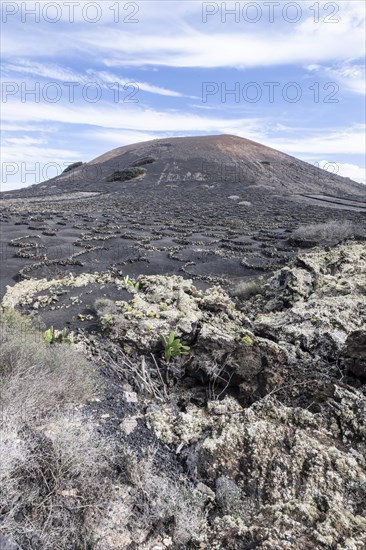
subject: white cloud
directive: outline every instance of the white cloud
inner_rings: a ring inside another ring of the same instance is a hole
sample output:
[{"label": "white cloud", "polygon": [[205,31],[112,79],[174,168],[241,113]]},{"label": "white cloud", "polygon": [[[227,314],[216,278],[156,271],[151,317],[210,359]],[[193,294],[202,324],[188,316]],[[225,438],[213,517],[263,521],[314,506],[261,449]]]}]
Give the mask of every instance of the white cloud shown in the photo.
[{"label": "white cloud", "polygon": [[240,118],[229,120],[217,117],[205,117],[192,114],[173,111],[161,111],[137,106],[133,107],[127,103],[117,104],[98,103],[94,104],[87,103],[79,104],[21,103],[11,100],[3,104],[2,113],[3,119],[12,123],[21,121],[38,123],[43,121],[98,126],[102,128],[109,128],[147,132],[156,132],[156,128],[163,132],[200,132],[204,133],[225,131],[228,127],[237,131],[251,131],[260,125],[260,120]]},{"label": "white cloud", "polygon": [[[190,6],[179,7],[179,2],[141,2],[139,24],[113,24],[109,17],[94,25],[79,20],[73,24],[61,23],[28,25],[26,33],[19,22],[4,24],[3,55],[12,58],[21,56],[47,58],[86,57],[92,52],[95,60],[104,60],[106,66],[141,66],[146,65],[184,67],[225,67],[240,68],[289,64],[324,64],[361,58],[365,53],[363,24],[364,16],[363,2],[340,2],[339,23],[329,24],[323,22],[315,23],[313,14],[310,10],[311,3],[304,2],[304,15],[298,24],[285,23],[283,16],[276,19],[274,24],[263,23],[253,24],[242,22],[238,24],[223,24],[219,15],[215,20],[215,24],[203,24],[201,15],[202,2],[184,2]],[[319,3],[321,8],[322,21],[328,12],[324,12],[323,3]]]},{"label": "white cloud", "polygon": [[164,132],[160,133],[154,132],[150,133],[139,131],[130,131],[107,129],[93,129],[86,134],[85,138],[93,141],[93,149],[95,149],[95,156],[99,156],[108,150],[108,148],[113,148],[122,147],[122,146],[161,138],[168,137],[168,133]]},{"label": "white cloud", "polygon": [[179,92],[164,88],[144,82],[138,81],[134,79],[117,75],[103,71],[101,72],[96,72],[90,71],[90,74],[95,76],[98,78],[99,82],[113,84],[117,83],[123,86],[127,84],[125,83],[133,82],[140,90],[151,93],[166,96],[177,97],[181,97],[184,95]]},{"label": "white cloud", "polygon": [[324,160],[319,162],[319,167],[337,174],[338,175],[349,178],[357,182],[366,184],[366,168],[354,164],[344,163],[336,163]]},{"label": "white cloud", "polygon": [[337,65],[333,67],[317,65],[311,65],[307,67],[309,70],[318,74],[325,78],[331,79],[339,84],[341,92],[345,90],[364,95],[366,94],[366,82],[365,65],[358,63],[344,63],[346,64]]},{"label": "white cloud", "polygon": [[22,75],[30,75],[58,81],[74,81],[81,82],[86,78],[80,74],[75,72],[71,69],[57,64],[46,64],[24,59],[17,59],[12,63],[6,63],[2,65],[3,72],[8,73],[14,73]]},{"label": "white cloud", "polygon": [[22,147],[17,144],[12,145],[10,144],[4,146],[2,149],[2,163],[4,164],[12,162],[18,163],[25,162],[39,162],[43,163],[52,161],[57,162],[71,159],[79,160],[81,153],[72,149],[67,149],[47,147],[42,147],[42,148],[25,144]]},{"label": "white cloud", "polygon": [[72,162],[80,160],[82,156],[80,152],[76,150],[50,147],[38,147],[35,145],[10,143],[2,147],[1,178],[1,183],[0,187],[1,191],[17,189],[52,178],[59,174]]},{"label": "white cloud", "polygon": [[[318,31],[314,37],[311,33],[299,33],[293,30],[289,32],[258,33],[254,32],[230,33],[221,32],[210,35],[193,30],[176,36],[158,36],[151,34],[140,36],[138,40],[131,38],[127,43],[119,41],[119,35],[113,28],[100,50],[101,55],[105,47],[108,51],[108,57],[104,56],[104,62],[108,67],[145,65],[162,65],[178,67],[204,67],[208,68],[223,67],[241,68],[262,67],[277,65],[307,63],[314,61],[320,63],[342,59],[361,57],[364,53],[363,40],[364,34],[361,28],[352,31],[348,27],[342,34],[328,31]],[[95,36],[85,34],[80,36],[80,41],[92,48],[98,47]]]},{"label": "white cloud", "polygon": [[43,138],[35,138],[28,136],[24,136],[22,137],[5,138],[3,141],[3,148],[9,145],[21,146],[25,145],[26,146],[44,144],[48,142]]},{"label": "white cloud", "polygon": [[11,121],[5,121],[5,119],[1,121],[1,128],[2,132],[33,132],[54,133],[56,130],[55,126],[43,124],[39,125],[32,123],[14,123]]},{"label": "white cloud", "polygon": [[365,127],[361,125],[355,127],[319,132],[315,132],[315,135],[310,135],[302,137],[294,137],[302,133],[294,128],[294,132],[293,137],[279,138],[274,138],[268,137],[262,142],[267,145],[273,147],[291,155],[295,155],[305,156],[303,155],[322,156],[328,154],[332,155],[336,154],[340,155],[347,154],[353,155],[355,154],[364,155],[365,143]]},{"label": "white cloud", "polygon": [[177,97],[181,97],[184,95],[179,92],[144,82],[139,81],[130,76],[125,77],[104,71],[95,71],[92,69],[87,69],[85,74],[77,73],[70,68],[55,64],[47,64],[28,61],[21,59],[15,62],[2,65],[3,73],[11,77],[14,72],[17,77],[11,81],[18,83],[24,82],[26,77],[27,85],[30,86],[29,75],[34,78],[39,77],[48,81],[69,82],[76,82],[80,84],[96,83],[100,86],[106,88],[110,85],[118,83],[122,87],[127,84],[132,82],[141,90],[149,93],[166,96]]}]

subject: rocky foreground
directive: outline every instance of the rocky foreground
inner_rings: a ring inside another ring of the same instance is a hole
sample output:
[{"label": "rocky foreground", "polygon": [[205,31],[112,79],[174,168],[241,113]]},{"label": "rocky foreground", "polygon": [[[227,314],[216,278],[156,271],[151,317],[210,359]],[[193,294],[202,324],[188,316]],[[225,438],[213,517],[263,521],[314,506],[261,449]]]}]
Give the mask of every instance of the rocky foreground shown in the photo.
[{"label": "rocky foreground", "polygon": [[[81,473],[64,479],[46,498],[50,501],[57,495],[57,518],[53,508],[43,516],[28,503],[22,504],[23,494],[0,509],[0,528],[4,532],[3,548],[96,548],[101,550],[186,548],[248,550],[364,550],[366,540],[366,243],[350,241],[331,248],[318,248],[298,256],[290,265],[230,294],[219,286],[198,291],[192,282],[177,276],[141,276],[135,281],[112,272],[68,276],[55,280],[25,280],[8,289],[2,304],[6,312],[15,308],[40,320],[57,313],[59,297],[68,293],[74,308],[78,306],[77,289],[99,295],[94,304],[93,324],[86,329],[67,333],[73,344],[53,343],[49,346],[68,348],[92,361],[99,375],[97,392],[82,405],[73,401],[73,413],[69,433],[85,434],[85,425],[95,433],[103,452],[94,457],[92,445],[89,483]],[[44,449],[57,443],[59,425],[51,415],[39,421],[27,420]],[[16,460],[5,476],[6,484],[17,466]],[[96,501],[85,500],[87,492],[96,494]],[[81,301],[79,317],[85,315]],[[28,448],[30,439],[22,436]]]}]

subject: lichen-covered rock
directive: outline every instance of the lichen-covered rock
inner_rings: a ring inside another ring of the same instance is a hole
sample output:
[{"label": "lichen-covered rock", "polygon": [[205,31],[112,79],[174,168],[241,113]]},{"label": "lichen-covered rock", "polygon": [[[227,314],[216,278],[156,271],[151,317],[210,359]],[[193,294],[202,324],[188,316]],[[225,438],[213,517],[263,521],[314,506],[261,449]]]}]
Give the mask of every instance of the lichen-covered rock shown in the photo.
[{"label": "lichen-covered rock", "polygon": [[[182,447],[192,474],[200,481],[216,490],[216,504],[221,513],[216,511],[212,524],[200,535],[203,547],[219,549],[241,549],[252,543],[253,547],[274,550],[285,548],[309,550],[354,548],[360,550],[366,545],[366,515],[365,431],[365,410],[363,396],[356,391],[348,392],[339,388],[338,392],[319,415],[300,408],[286,407],[270,396],[243,410],[234,398],[225,398],[221,403],[209,402],[206,410],[191,405],[186,413],[176,413],[167,407],[148,415],[147,423],[163,441]],[[350,424],[359,435],[352,440],[346,437]]]},{"label": "lichen-covered rock", "polygon": [[130,302],[117,302],[118,312],[115,318],[115,324],[110,334],[112,338],[122,343],[127,343],[144,352],[151,352],[162,346],[162,336],[168,336],[172,330],[176,337],[189,340],[194,337],[197,327],[203,316],[203,308],[199,307],[202,295],[194,286],[192,281],[176,276],[169,277],[159,276],[142,276],[138,278],[139,290]]},{"label": "lichen-covered rock", "polygon": [[197,338],[196,351],[188,367],[188,372],[204,381],[215,381],[219,386],[234,387],[239,388],[240,396],[246,403],[251,403],[256,399],[265,395],[283,383],[286,375],[285,367],[288,361],[288,355],[285,348],[274,342],[258,337],[247,331],[245,336],[228,341],[222,339],[219,347],[213,348],[212,343],[218,340],[206,338],[207,326],[204,325]]},{"label": "lichen-covered rock", "polygon": [[104,273],[84,273],[76,276],[71,273],[68,275],[59,279],[29,279],[23,280],[12,286],[6,286],[7,290],[1,302],[1,306],[7,308],[15,308],[18,306],[26,306],[34,303],[34,296],[41,291],[47,291],[51,294],[66,287],[75,288],[85,287],[93,283],[97,283],[102,286],[108,282],[113,282],[113,277],[109,271]]},{"label": "lichen-covered rock", "polygon": [[279,344],[257,337],[249,330],[250,324],[248,320],[237,308],[226,292],[219,287],[210,288],[203,292],[196,289],[192,282],[181,277],[142,276],[138,279],[139,289],[130,302],[116,302],[106,307],[112,312],[113,322],[110,326],[110,337],[121,344],[131,346],[139,351],[159,353],[163,348],[162,337],[167,338],[171,332],[186,344],[192,344],[187,372],[192,376],[208,383],[212,382],[218,387],[238,386],[243,400],[251,402],[257,397],[264,395],[282,382],[283,368],[287,361],[287,352]]},{"label": "lichen-covered rock", "polygon": [[290,354],[291,347],[297,348],[311,356],[313,362],[336,360],[340,354],[350,333],[362,329],[366,322],[366,245],[361,243],[353,243],[330,249],[318,249],[303,255],[299,255],[293,265],[280,270],[270,279],[264,288],[264,305],[254,321],[254,332],[263,337],[286,344]]},{"label": "lichen-covered rock", "polygon": [[366,266],[366,243],[350,242],[331,248],[317,248],[309,252],[299,254],[291,265],[279,270],[270,278],[265,287],[266,300],[272,300],[267,310],[282,309],[283,305],[289,306],[300,300],[307,300],[315,295],[319,298],[356,295],[366,295],[366,282],[365,278]]}]

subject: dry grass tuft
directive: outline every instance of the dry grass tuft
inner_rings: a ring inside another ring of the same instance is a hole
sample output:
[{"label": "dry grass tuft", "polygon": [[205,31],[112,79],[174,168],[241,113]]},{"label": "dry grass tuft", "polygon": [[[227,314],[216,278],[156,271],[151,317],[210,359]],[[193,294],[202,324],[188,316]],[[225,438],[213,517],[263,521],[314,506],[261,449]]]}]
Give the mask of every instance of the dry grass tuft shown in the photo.
[{"label": "dry grass tuft", "polygon": [[169,524],[173,523],[172,538],[176,548],[186,547],[189,542],[197,538],[205,521],[202,496],[193,489],[186,479],[171,479],[162,473],[157,473],[153,460],[153,455],[138,462],[130,461],[130,474],[132,483],[138,490],[136,504],[140,512],[139,523],[151,531],[158,529],[164,532]]},{"label": "dry grass tuft", "polygon": [[71,346],[64,344],[47,345],[43,340],[42,334],[33,328],[30,322],[11,310],[1,312],[0,325],[0,389],[1,407],[0,430],[0,518],[1,532],[15,540],[24,548],[36,547],[45,550],[64,550],[74,548],[91,548],[85,519],[90,511],[97,509],[101,494],[106,487],[109,459],[113,454],[109,444],[97,434],[91,421],[78,412],[79,406],[94,395],[95,385],[94,373],[87,360]]},{"label": "dry grass tuft", "polygon": [[333,242],[349,238],[355,236],[357,233],[357,227],[349,221],[341,222],[334,220],[324,223],[304,225],[301,226],[293,232],[292,239],[316,242]]},{"label": "dry grass tuft", "polygon": [[233,291],[233,295],[238,298],[244,300],[261,293],[261,288],[259,283],[255,280],[251,280],[249,281],[242,281],[235,287]]},{"label": "dry grass tuft", "polygon": [[83,403],[93,396],[95,389],[94,372],[86,358],[76,351],[73,347],[66,344],[45,345],[41,332],[34,329],[28,321],[13,311],[4,311],[0,318],[0,393],[3,415],[11,417],[13,422],[17,423],[17,419],[22,422],[31,420],[36,416],[49,413],[62,406]]}]

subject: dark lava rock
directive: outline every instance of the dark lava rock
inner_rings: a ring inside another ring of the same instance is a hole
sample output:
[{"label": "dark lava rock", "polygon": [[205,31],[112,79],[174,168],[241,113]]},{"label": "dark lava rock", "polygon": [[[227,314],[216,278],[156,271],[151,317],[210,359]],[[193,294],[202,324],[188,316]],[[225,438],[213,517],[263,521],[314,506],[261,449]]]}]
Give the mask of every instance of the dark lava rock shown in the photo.
[{"label": "dark lava rock", "polygon": [[351,333],[346,340],[343,354],[343,358],[346,368],[357,377],[366,378],[366,330],[358,330]]}]

